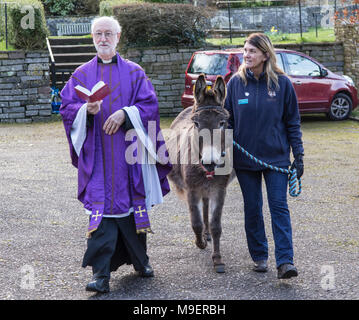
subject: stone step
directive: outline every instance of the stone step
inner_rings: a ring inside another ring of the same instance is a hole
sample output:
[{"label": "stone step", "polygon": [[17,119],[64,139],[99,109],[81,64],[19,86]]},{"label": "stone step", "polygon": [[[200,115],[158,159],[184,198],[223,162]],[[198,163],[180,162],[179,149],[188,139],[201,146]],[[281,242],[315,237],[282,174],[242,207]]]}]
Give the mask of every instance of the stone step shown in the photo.
[{"label": "stone step", "polygon": [[92,59],[96,54],[96,50],[93,44],[92,38],[74,37],[69,38],[49,38],[50,45],[52,50],[55,61],[56,70],[55,79],[55,87],[61,90],[72,74],[76,68]]},{"label": "stone step", "polygon": [[96,50],[93,44],[81,44],[77,45],[51,45],[51,47],[53,54],[62,53],[88,53],[92,52],[96,53]]},{"label": "stone step", "polygon": [[96,54],[96,52],[91,52],[93,53],[61,53],[53,54],[56,66],[63,63],[72,63],[72,64],[76,63],[82,64],[91,60]]},{"label": "stone step", "polygon": [[57,87],[60,91],[66,83],[70,77],[72,73],[65,73],[63,74],[59,73],[57,74],[56,75],[56,89]]},{"label": "stone step", "polygon": [[58,70],[63,69],[70,70],[74,70],[78,67],[84,63],[82,62],[62,62],[60,63],[56,63],[56,67]]},{"label": "stone step", "polygon": [[49,41],[51,46],[56,45],[70,45],[89,44],[93,44],[93,42],[92,38],[73,37],[69,38],[49,38]]}]

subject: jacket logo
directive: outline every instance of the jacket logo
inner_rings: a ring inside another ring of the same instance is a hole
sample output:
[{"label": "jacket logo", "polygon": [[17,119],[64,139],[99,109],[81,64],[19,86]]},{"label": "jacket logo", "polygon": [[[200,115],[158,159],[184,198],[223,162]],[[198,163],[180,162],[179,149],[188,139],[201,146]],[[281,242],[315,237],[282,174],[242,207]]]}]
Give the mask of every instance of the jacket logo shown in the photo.
[{"label": "jacket logo", "polygon": [[275,91],[269,90],[268,93],[268,95],[272,98],[276,96],[276,95]]}]

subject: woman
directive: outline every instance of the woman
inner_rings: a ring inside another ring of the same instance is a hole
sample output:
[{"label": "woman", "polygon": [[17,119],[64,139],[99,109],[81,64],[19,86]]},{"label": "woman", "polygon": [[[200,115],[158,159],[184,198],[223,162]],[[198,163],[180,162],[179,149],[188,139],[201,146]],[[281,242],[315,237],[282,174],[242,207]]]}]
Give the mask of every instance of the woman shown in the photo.
[{"label": "woman", "polygon": [[[291,148],[295,159],[291,168],[296,168],[298,177],[303,174],[303,158],[304,152],[300,127],[300,118],[296,96],[293,86],[283,71],[279,69],[276,63],[276,56],[272,43],[266,35],[260,33],[250,34],[244,45],[244,60],[238,71],[228,83],[225,107],[230,113],[229,125],[233,128],[234,140],[255,157],[269,164],[279,167],[289,169]],[[262,193],[262,177],[264,177],[271,216],[272,228],[275,245],[275,255],[279,280],[299,275],[293,263],[293,252],[291,223],[287,200],[288,175],[267,169],[257,164],[235,148],[234,153],[234,167],[243,195],[245,219],[245,229],[249,251],[254,263],[254,271],[261,272],[267,272],[268,247],[262,213],[263,198]]]}]

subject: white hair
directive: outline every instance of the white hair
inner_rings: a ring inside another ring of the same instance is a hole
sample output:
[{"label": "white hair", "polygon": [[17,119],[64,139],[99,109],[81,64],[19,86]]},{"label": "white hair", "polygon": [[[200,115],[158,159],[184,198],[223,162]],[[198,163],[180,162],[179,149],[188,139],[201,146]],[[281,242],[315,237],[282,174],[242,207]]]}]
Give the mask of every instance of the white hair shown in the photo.
[{"label": "white hair", "polygon": [[95,32],[94,31],[94,27],[96,23],[104,21],[111,23],[113,25],[114,29],[117,33],[120,33],[121,31],[121,27],[119,23],[114,17],[110,16],[102,16],[100,17],[96,17],[96,18],[92,20],[91,27],[91,33]]}]

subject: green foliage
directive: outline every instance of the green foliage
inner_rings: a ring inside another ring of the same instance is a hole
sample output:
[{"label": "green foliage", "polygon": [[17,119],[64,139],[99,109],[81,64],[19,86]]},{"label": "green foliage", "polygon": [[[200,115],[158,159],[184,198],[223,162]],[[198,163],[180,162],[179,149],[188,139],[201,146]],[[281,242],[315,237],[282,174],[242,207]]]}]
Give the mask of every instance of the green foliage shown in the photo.
[{"label": "green foliage", "polygon": [[112,16],[114,15],[113,8],[118,5],[131,3],[135,3],[144,2],[144,0],[107,0],[105,1],[101,1],[99,7],[99,15],[102,16]]},{"label": "green foliage", "polygon": [[49,14],[55,15],[64,16],[74,13],[75,5],[75,0],[42,0],[46,10]]},{"label": "green foliage", "polygon": [[154,3],[169,3],[176,4],[174,3],[181,4],[187,4],[191,2],[192,1],[186,0],[145,0],[145,2]]},{"label": "green foliage", "polygon": [[8,43],[8,47],[6,50],[6,41],[4,40],[0,40],[0,51],[14,51],[15,49],[12,45]]},{"label": "green foliage", "polygon": [[74,10],[77,15],[98,15],[99,11],[99,1],[97,0],[77,0],[73,3],[75,4],[75,8]]},{"label": "green foliage", "polygon": [[209,21],[215,10],[210,9],[202,10],[204,9],[187,4],[173,4],[143,3],[131,3],[112,6],[112,12],[109,8],[113,5],[113,1],[109,4],[100,3],[100,13],[104,15],[112,15],[117,18],[122,28],[121,47],[130,47],[139,46],[143,47],[150,46],[183,45],[194,45],[202,43],[206,36],[207,30],[210,28]]},{"label": "green foliage", "polygon": [[46,49],[46,38],[49,34],[46,23],[43,5],[39,0],[8,0],[8,7],[8,15],[9,19],[8,23],[9,33],[9,41],[15,48],[28,50],[37,49]]}]

